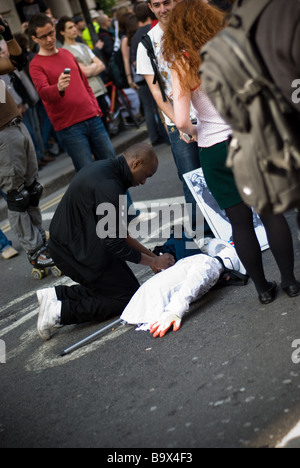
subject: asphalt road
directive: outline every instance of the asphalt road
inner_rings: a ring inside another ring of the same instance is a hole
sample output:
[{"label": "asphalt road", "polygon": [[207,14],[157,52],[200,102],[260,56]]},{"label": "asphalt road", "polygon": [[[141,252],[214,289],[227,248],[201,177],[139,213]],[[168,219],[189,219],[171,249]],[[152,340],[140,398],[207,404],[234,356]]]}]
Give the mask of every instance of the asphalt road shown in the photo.
[{"label": "asphalt road", "polygon": [[[65,276],[58,280],[50,276],[38,283],[31,278],[31,270],[23,253],[18,257],[7,262],[1,259],[0,345],[6,345],[6,363],[0,363],[0,447],[96,447],[108,449],[99,461],[105,461],[110,454],[115,456],[122,447],[132,454],[143,448],[171,453],[188,452],[200,447],[275,447],[300,419],[300,366],[297,362],[297,348],[292,347],[300,337],[299,298],[290,299],[280,292],[277,300],[272,305],[263,306],[259,303],[251,282],[245,287],[229,287],[210,292],[205,298],[193,305],[179,332],[168,334],[164,339],[153,339],[148,332],[138,332],[131,326],[118,326],[95,341],[65,357],[59,357],[62,351],[106,324],[89,324],[61,328],[49,342],[43,343],[35,331],[38,310],[35,291],[40,288],[71,281]],[[158,148],[160,171],[145,186],[130,191],[135,202],[183,197],[169,148],[164,146]],[[42,205],[46,228],[64,189],[43,200]],[[280,282],[279,274],[271,254],[268,250],[263,257],[269,277]],[[296,272],[300,280],[300,249],[296,237],[293,213],[288,213],[288,219],[294,232],[296,255]],[[141,281],[146,280],[151,273],[146,267],[132,266]],[[14,247],[20,247],[10,230],[7,234],[14,242]]]}]

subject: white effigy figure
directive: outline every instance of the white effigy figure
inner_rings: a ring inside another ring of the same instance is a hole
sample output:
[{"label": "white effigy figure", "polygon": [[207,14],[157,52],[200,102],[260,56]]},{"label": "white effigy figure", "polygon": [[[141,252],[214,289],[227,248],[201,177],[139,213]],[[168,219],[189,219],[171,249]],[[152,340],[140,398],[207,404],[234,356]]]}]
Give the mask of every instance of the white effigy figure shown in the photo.
[{"label": "white effigy figure", "polygon": [[183,316],[189,310],[190,304],[204,296],[219,280],[226,270],[232,270],[239,271],[241,267],[235,248],[226,242],[218,239],[211,239],[205,247],[205,254],[200,254],[179,260],[174,266],[154,276],[144,283],[132,298],[120,318],[129,324],[144,324],[143,329],[149,329],[154,337],[163,337],[172,326],[175,332],[180,328]]}]

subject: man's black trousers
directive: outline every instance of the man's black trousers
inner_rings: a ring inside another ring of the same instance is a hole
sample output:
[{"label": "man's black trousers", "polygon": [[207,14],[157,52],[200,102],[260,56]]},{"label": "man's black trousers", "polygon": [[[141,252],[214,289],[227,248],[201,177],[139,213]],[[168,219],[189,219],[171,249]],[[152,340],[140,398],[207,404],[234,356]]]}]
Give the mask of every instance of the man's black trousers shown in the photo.
[{"label": "man's black trousers", "polygon": [[74,271],[74,269],[59,259],[56,264],[66,276],[68,276],[74,281],[80,284],[72,286],[59,286],[55,287],[58,300],[62,302],[61,320],[61,324],[66,325],[95,321],[104,321],[121,314],[139,287],[138,281],[132,271],[124,261],[115,259],[112,260],[105,271],[99,278],[96,283],[88,284],[78,271]]}]

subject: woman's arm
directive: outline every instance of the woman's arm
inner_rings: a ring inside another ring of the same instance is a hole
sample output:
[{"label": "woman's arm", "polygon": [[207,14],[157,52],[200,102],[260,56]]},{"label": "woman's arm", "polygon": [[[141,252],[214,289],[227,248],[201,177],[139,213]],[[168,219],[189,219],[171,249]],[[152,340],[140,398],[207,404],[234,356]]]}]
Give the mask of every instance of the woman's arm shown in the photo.
[{"label": "woman's arm", "polygon": [[128,38],[124,37],[121,42],[121,48],[124,66],[128,83],[131,88],[136,90],[139,88],[137,84],[133,82],[132,75],[132,73],[130,61],[130,48],[128,45]]},{"label": "woman's arm", "polygon": [[171,68],[171,72],[173,95],[173,103],[175,123],[177,128],[182,132],[192,136],[197,141],[197,127],[192,124],[190,117],[191,95],[191,91],[186,91],[182,89],[178,76],[177,72]]}]

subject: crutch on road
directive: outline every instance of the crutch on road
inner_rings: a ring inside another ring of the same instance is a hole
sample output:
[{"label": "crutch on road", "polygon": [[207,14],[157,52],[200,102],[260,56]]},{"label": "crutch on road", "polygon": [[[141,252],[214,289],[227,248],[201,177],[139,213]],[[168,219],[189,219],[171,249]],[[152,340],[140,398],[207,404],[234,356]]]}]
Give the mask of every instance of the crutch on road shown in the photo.
[{"label": "crutch on road", "polygon": [[115,321],[104,327],[96,332],[95,332],[84,339],[76,343],[70,347],[64,350],[60,355],[61,357],[65,356],[70,353],[83,346],[96,338],[101,334],[117,325],[121,323],[125,324],[124,320],[120,318],[119,319]]}]

